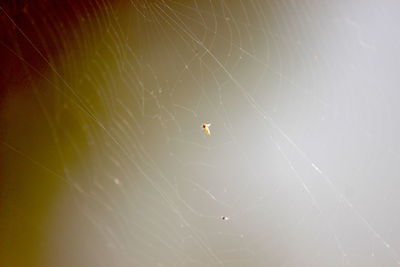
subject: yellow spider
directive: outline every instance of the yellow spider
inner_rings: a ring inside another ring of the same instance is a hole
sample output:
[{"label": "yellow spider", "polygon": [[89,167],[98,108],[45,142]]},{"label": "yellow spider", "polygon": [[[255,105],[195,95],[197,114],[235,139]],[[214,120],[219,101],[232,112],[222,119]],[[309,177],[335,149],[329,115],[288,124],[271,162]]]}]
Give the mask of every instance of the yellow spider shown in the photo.
[{"label": "yellow spider", "polygon": [[207,135],[211,135],[209,127],[212,125],[210,124],[204,124],[206,123],[202,124],[202,129],[203,127],[204,131]]}]

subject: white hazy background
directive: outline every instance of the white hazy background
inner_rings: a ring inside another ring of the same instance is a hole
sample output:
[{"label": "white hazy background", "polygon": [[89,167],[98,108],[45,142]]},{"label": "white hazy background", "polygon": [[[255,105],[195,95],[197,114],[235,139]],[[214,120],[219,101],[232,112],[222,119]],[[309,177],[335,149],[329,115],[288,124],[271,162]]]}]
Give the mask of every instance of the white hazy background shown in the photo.
[{"label": "white hazy background", "polygon": [[[64,18],[43,11],[41,19],[47,19],[46,26],[36,27],[32,36],[43,36],[25,46],[40,59],[46,58],[41,68],[31,68],[17,45],[28,40],[23,25],[10,30],[15,38],[7,50],[29,77],[22,92],[5,94],[2,106],[3,129],[2,146],[3,170],[1,223],[4,241],[0,241],[1,263],[11,266],[116,266],[297,266],[398,266],[400,262],[400,141],[399,76],[400,4],[395,1],[164,1],[90,1],[86,4],[76,4]],[[201,128],[202,123],[211,123],[211,136],[206,136]],[[13,17],[3,8],[3,23],[12,23]],[[68,17],[76,18],[78,23],[68,29]],[[36,18],[27,6],[23,16]],[[42,47],[42,57],[34,47]]]}]

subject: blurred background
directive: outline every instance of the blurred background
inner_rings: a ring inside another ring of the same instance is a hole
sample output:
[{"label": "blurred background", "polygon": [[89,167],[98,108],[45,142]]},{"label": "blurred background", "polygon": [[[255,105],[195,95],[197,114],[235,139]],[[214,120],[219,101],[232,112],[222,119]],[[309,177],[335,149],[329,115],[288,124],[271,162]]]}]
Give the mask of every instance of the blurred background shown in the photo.
[{"label": "blurred background", "polygon": [[[400,142],[399,73],[400,5],[397,1],[231,0],[149,0],[29,1],[3,0],[0,8],[0,266],[59,267],[115,266],[398,266],[400,262]],[[202,123],[211,123],[209,137],[201,127]]]}]

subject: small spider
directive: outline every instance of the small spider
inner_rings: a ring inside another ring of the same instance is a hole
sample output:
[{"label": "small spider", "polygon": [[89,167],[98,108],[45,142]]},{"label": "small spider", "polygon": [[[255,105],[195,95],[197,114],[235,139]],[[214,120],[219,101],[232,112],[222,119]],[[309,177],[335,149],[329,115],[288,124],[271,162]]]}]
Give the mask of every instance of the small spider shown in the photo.
[{"label": "small spider", "polygon": [[206,123],[202,124],[202,127],[204,131],[207,135],[211,135],[209,127],[211,126],[211,124],[207,124]]}]

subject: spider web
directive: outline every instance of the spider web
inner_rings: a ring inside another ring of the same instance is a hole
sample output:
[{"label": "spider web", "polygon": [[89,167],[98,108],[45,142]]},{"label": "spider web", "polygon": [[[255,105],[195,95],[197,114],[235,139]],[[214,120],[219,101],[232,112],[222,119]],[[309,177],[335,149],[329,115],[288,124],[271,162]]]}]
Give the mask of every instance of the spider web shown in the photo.
[{"label": "spider web", "polygon": [[[2,72],[2,165],[5,175],[1,185],[3,223],[0,232],[9,245],[0,247],[3,264],[10,266],[394,266],[400,265],[397,191],[399,168],[397,113],[397,53],[396,5],[385,1],[375,4],[358,1],[166,1],[131,1],[44,2],[8,2],[0,6],[2,28],[1,51],[5,62]],[[200,126],[210,122],[211,136],[205,135]],[[28,249],[24,258],[17,251]]]}]

